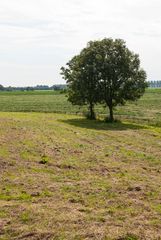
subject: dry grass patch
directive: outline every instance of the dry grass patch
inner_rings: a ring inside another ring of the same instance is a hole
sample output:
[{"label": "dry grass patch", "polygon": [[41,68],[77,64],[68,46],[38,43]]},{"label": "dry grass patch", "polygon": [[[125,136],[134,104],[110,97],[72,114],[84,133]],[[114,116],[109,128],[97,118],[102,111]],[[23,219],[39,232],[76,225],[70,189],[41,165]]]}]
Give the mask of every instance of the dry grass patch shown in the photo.
[{"label": "dry grass patch", "polygon": [[31,113],[0,113],[0,240],[19,239],[116,239],[125,239],[129,240],[142,239],[161,239],[161,225],[160,221],[161,215],[161,172],[160,168],[161,164],[161,128],[129,123],[120,123],[108,124],[103,122],[86,120],[73,116],[53,114]]}]

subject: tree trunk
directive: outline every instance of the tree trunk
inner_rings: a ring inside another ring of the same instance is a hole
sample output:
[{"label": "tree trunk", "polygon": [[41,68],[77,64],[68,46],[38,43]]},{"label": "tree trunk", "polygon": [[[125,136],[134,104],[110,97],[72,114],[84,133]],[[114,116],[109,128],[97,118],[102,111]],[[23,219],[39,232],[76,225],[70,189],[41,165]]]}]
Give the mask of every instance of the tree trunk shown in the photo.
[{"label": "tree trunk", "polygon": [[92,120],[95,120],[95,116],[94,107],[93,103],[90,103],[89,108],[90,114],[89,118]]},{"label": "tree trunk", "polygon": [[113,107],[111,103],[109,106],[108,104],[109,110],[109,121],[112,122],[114,121],[113,112]]}]

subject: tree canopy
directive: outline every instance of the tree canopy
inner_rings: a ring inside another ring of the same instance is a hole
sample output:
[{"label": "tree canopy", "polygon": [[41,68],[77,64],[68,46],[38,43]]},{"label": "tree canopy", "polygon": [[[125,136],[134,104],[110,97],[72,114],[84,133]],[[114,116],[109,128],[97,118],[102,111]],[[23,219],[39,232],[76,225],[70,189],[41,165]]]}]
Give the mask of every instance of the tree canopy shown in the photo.
[{"label": "tree canopy", "polygon": [[0,83],[0,91],[4,90],[3,84],[2,86]]},{"label": "tree canopy", "polygon": [[114,120],[113,113],[113,108],[119,104],[123,105],[127,100],[134,101],[142,96],[147,86],[146,77],[146,72],[140,67],[140,63],[139,56],[131,51],[126,47],[126,44],[123,40],[119,39],[114,40],[110,38],[106,38],[99,41],[90,41],[85,48],[81,51],[79,55],[73,57],[67,64],[67,68],[61,67],[62,74],[67,83],[69,91],[68,100],[75,104],[79,105],[88,104],[90,111],[90,118],[95,118],[94,109],[94,105],[98,103],[102,103],[108,107],[109,111],[109,120],[112,121]]}]

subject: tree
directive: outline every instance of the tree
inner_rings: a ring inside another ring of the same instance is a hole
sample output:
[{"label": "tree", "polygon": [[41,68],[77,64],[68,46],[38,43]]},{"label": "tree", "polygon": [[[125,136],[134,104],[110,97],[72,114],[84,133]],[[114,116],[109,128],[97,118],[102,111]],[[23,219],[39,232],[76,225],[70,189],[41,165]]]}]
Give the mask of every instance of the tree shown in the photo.
[{"label": "tree", "polygon": [[3,91],[4,89],[3,85],[0,84],[0,91]]},{"label": "tree", "polygon": [[105,103],[109,110],[109,119],[111,122],[114,120],[113,113],[113,108],[119,104],[124,105],[127,100],[134,101],[141,97],[145,91],[145,89],[148,85],[146,81],[146,72],[140,68],[140,63],[139,56],[128,49],[124,41],[120,39],[112,40],[114,39],[104,39],[101,41],[92,42],[91,45],[97,45],[97,51],[96,55],[97,63],[96,62],[97,67],[97,71],[100,77],[99,82],[101,95],[101,102]]},{"label": "tree", "polygon": [[95,53],[95,49],[92,49],[84,48],[79,55],[76,56],[71,59],[67,64],[67,68],[62,67],[61,69],[61,73],[66,81],[67,81],[68,91],[68,99],[72,104],[77,105],[88,105],[89,111],[88,119],[95,119],[94,105],[99,101],[98,88],[98,80],[96,72],[96,65],[94,61]]},{"label": "tree", "polygon": [[146,72],[140,67],[140,63],[139,56],[128,49],[124,41],[120,39],[114,40],[110,38],[109,39],[105,38],[105,39],[98,41],[90,41],[87,45],[87,47],[83,49],[79,55],[74,57],[68,64],[67,62],[68,68],[62,68],[62,73],[67,81],[69,88],[69,100],[74,104],[89,104],[90,112],[92,118],[94,104],[98,103],[103,103],[108,107],[109,111],[109,121],[114,121],[113,112],[114,107],[120,104],[123,105],[129,100],[134,101],[142,96],[147,86],[146,77]]}]

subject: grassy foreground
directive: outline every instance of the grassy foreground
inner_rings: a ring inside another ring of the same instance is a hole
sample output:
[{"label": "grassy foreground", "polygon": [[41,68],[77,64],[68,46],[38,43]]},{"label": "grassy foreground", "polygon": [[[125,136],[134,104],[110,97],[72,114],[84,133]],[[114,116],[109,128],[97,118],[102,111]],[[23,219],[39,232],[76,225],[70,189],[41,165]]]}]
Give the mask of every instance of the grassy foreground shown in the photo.
[{"label": "grassy foreground", "polygon": [[127,122],[110,124],[97,121],[90,121],[71,115],[63,115],[48,113],[0,113],[0,239],[6,240],[15,239],[49,239],[53,240],[74,239],[78,240],[85,239],[123,240],[152,239],[161,240],[161,184],[161,128]]}]

